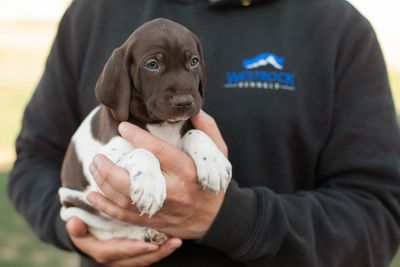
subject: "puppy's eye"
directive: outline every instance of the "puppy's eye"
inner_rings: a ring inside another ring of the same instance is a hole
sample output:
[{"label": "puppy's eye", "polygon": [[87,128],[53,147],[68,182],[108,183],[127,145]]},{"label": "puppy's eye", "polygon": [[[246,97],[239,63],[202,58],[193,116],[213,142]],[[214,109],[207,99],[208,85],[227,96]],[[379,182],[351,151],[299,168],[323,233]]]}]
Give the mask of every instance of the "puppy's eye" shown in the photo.
[{"label": "puppy's eye", "polygon": [[154,59],[150,59],[152,60],[148,60],[146,63],[146,68],[148,68],[150,70],[157,70],[159,69],[159,65],[157,61]]},{"label": "puppy's eye", "polygon": [[194,56],[193,56],[190,61],[190,65],[193,67],[196,67],[199,63],[199,58]]}]

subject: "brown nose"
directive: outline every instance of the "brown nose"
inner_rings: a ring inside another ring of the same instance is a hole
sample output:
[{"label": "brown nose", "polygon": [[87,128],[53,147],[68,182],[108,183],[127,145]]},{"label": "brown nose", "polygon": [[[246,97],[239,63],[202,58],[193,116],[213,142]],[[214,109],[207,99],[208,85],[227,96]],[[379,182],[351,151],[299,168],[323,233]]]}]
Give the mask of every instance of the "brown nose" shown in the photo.
[{"label": "brown nose", "polygon": [[186,107],[192,105],[194,102],[193,96],[189,94],[185,95],[177,95],[172,97],[172,101],[173,105],[177,106],[178,107]]}]

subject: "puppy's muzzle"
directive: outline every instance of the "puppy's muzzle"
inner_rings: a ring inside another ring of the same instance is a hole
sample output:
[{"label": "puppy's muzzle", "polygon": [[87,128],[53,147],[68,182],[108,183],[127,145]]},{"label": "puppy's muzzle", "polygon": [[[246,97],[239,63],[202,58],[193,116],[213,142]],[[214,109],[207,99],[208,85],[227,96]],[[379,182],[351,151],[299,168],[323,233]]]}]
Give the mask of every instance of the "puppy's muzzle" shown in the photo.
[{"label": "puppy's muzzle", "polygon": [[179,95],[173,96],[171,100],[173,105],[174,106],[180,108],[187,108],[191,107],[194,103],[194,99],[192,95],[188,94],[184,94],[186,95]]}]

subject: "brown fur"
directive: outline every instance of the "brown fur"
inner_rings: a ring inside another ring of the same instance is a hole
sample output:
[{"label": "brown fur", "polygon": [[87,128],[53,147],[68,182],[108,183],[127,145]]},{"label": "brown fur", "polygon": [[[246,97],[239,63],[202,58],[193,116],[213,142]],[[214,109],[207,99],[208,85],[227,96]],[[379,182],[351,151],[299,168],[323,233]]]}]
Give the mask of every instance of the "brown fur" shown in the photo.
[{"label": "brown fur", "polygon": [[109,110],[105,106],[101,106],[97,113],[93,116],[91,123],[91,128],[93,137],[97,140],[103,144],[106,144],[113,137],[117,135],[118,135],[118,123],[113,117]]},{"label": "brown fur", "polygon": [[77,207],[86,211],[93,214],[97,214],[99,213],[96,209],[82,201],[78,199],[72,199],[72,198],[67,201],[64,202],[63,205],[68,208],[69,207]]},{"label": "brown fur", "polygon": [[[118,134],[118,124],[123,121],[128,121],[146,130],[146,124],[159,123],[180,118],[188,118],[197,114],[202,107],[205,87],[205,68],[201,45],[197,37],[183,26],[165,19],[156,19],[141,26],[130,36],[122,46],[114,50],[106,64],[97,82],[95,90],[96,96],[102,105],[99,111],[93,117],[91,122],[92,134],[95,139],[104,144]],[[61,173],[62,185],[68,188],[83,191],[89,184],[83,173],[82,165],[77,156],[74,144],[71,143],[66,154]],[[94,209],[81,201],[70,200],[63,205],[78,207],[93,213]],[[158,61],[160,71],[150,71],[146,64],[149,59]],[[181,136],[194,127],[188,119],[181,130]],[[191,65],[193,58],[199,59],[199,64]],[[193,102],[186,104],[188,98]]]},{"label": "brown fur", "polygon": [[79,160],[76,153],[75,146],[73,142],[71,142],[67,150],[61,171],[61,176],[62,186],[72,189],[83,191],[89,184],[85,176],[84,176],[82,164]]},{"label": "brown fur", "polygon": [[[201,109],[205,86],[205,68],[201,46],[197,37],[183,26],[165,19],[156,19],[141,26],[129,37],[123,45],[115,50],[107,62],[97,83],[95,90],[97,99],[108,108],[115,120],[119,122],[128,120],[136,124],[159,123],[181,117],[191,117],[197,114]],[[174,96],[189,96],[193,97],[193,104],[186,106],[177,106],[173,100]],[[159,66],[159,71],[151,71],[145,66],[149,60],[156,60]],[[197,66],[190,65],[193,58],[197,58],[199,62]]]}]

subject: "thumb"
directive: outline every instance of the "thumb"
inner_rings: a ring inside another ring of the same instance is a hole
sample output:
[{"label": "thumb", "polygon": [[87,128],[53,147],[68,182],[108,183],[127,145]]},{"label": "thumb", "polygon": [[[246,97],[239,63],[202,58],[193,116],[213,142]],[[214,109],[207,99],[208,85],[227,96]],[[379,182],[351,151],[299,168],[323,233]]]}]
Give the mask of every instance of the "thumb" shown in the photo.
[{"label": "thumb", "polygon": [[66,224],[66,229],[68,233],[72,236],[77,237],[81,237],[85,236],[88,232],[88,229],[86,225],[83,221],[76,217],[72,217]]}]

